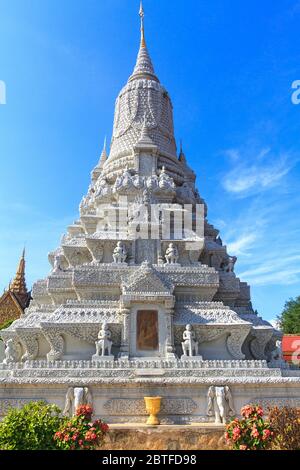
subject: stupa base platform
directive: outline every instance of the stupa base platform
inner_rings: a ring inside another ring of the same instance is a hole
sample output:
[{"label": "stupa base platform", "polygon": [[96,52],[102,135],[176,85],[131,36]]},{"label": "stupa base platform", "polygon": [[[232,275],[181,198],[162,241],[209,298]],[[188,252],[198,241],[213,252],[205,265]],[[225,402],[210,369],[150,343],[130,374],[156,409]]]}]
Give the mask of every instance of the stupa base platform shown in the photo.
[{"label": "stupa base platform", "polygon": [[4,416],[10,406],[19,407],[30,401],[44,400],[56,404],[64,410],[68,388],[88,388],[96,417],[102,418],[109,423],[146,423],[147,417],[144,400],[144,396],[162,396],[160,418],[162,424],[172,425],[214,422],[214,417],[207,417],[208,393],[210,387],[229,387],[237,415],[242,406],[251,403],[260,404],[265,409],[269,406],[300,406],[300,370],[272,368],[264,361],[183,361],[179,360],[133,361],[118,360],[105,362],[79,361],[59,361],[55,362],[39,361],[30,361],[0,366],[0,416]]},{"label": "stupa base platform", "polygon": [[162,425],[154,427],[148,426],[144,424],[136,423],[138,424],[119,424],[111,425],[108,435],[106,437],[101,450],[192,450],[228,450],[224,435],[224,426],[219,426],[209,423],[189,425]]}]

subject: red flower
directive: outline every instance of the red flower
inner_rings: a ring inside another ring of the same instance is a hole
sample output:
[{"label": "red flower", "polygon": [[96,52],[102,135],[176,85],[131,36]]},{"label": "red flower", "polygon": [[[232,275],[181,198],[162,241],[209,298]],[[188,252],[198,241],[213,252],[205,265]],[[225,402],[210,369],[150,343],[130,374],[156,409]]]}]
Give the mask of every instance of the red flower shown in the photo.
[{"label": "red flower", "polygon": [[241,433],[241,431],[239,427],[234,427],[233,430],[233,434],[238,435],[238,437]]},{"label": "red flower", "polygon": [[89,405],[84,405],[77,407],[76,412],[76,416],[83,416],[87,419],[91,419],[90,418],[92,415],[93,410],[91,406]]},{"label": "red flower", "polygon": [[97,440],[97,434],[91,431],[87,431],[85,435],[85,438],[88,442]]},{"label": "red flower", "polygon": [[251,405],[247,405],[245,406],[241,409],[241,413],[243,417],[250,418],[248,417],[252,415],[254,411],[254,407],[251,406]]},{"label": "red flower", "polygon": [[272,434],[270,430],[269,429],[265,429],[264,431],[263,429],[263,436],[262,438],[264,441],[270,438]]},{"label": "red flower", "polygon": [[102,423],[101,425],[101,429],[103,432],[107,432],[109,430],[109,426],[105,423]]},{"label": "red flower", "polygon": [[256,427],[255,424],[252,429],[251,435],[255,438],[259,438],[260,436],[259,432]]},{"label": "red flower", "polygon": [[240,435],[241,435],[241,431],[239,427],[235,427],[234,429],[233,427],[233,440],[234,442],[239,439]]}]

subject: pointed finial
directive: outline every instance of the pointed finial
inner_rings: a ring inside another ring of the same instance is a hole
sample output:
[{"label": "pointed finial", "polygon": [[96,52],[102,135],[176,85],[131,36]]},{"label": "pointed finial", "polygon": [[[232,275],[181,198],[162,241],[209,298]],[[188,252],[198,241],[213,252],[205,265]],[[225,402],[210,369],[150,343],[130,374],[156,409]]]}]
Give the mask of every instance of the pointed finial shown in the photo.
[{"label": "pointed finial", "polygon": [[25,276],[25,248],[24,248],[22,253],[14,280],[10,283],[10,291],[11,291],[17,294],[26,294],[28,293],[26,285]]},{"label": "pointed finial", "polygon": [[103,149],[101,153],[100,159],[98,165],[97,164],[96,169],[102,169],[108,157],[107,152],[107,140],[106,135],[104,139]]},{"label": "pointed finial", "polygon": [[139,15],[141,19],[141,46],[142,48],[146,48],[145,36],[144,23],[144,19],[145,15],[143,5],[142,0],[141,0],[140,5]]},{"label": "pointed finial", "polygon": [[179,160],[182,164],[186,164],[186,158],[183,150],[183,146],[182,139],[180,141],[180,147]]}]

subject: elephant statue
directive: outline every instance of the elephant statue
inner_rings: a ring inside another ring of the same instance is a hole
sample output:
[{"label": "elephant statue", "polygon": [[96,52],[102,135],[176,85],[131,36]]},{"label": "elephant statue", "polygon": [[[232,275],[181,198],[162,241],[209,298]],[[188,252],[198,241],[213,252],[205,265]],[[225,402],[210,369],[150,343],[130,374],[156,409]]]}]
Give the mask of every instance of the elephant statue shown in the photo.
[{"label": "elephant statue", "polygon": [[230,416],[234,416],[235,412],[233,401],[230,389],[228,386],[211,386],[208,391],[208,403],[207,416],[215,416],[215,424],[226,424],[226,419]]},{"label": "elephant statue", "polygon": [[86,404],[92,405],[92,397],[88,387],[71,387],[67,390],[65,402],[65,407],[63,413],[64,415],[69,417],[74,416],[77,408],[82,405],[88,405]]}]

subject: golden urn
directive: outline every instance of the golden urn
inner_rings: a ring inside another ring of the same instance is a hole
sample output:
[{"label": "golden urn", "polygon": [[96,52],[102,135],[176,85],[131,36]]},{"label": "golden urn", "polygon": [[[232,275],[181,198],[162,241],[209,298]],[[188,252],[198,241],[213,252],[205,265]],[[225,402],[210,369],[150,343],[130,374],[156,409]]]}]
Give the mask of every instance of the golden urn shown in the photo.
[{"label": "golden urn", "polygon": [[158,425],[161,423],[160,422],[157,416],[159,414],[161,406],[161,397],[144,397],[147,412],[149,415],[147,422],[148,425]]}]

